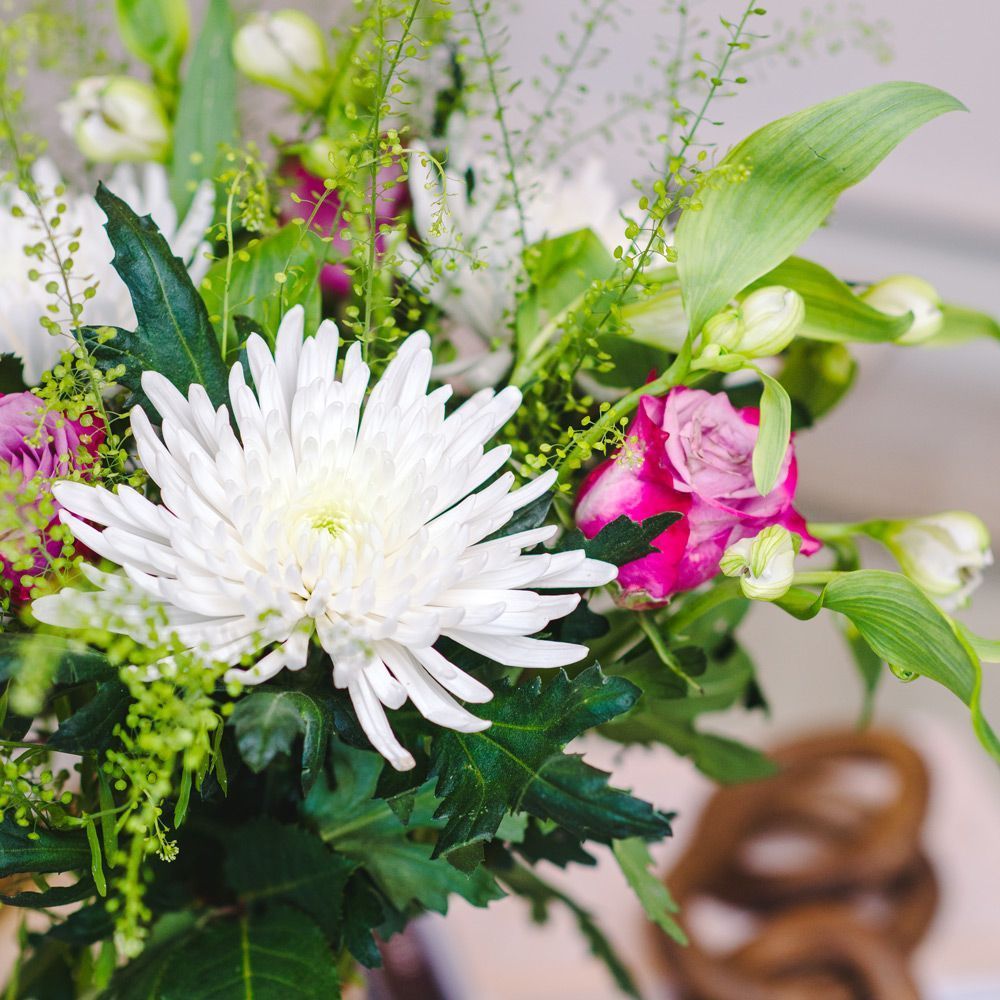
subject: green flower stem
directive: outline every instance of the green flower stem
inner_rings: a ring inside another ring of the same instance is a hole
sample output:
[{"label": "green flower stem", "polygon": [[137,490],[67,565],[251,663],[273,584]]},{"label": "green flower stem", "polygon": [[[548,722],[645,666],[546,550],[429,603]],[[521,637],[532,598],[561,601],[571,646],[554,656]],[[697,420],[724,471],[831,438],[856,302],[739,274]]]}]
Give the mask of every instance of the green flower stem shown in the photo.
[{"label": "green flower stem", "polygon": [[662,663],[673,673],[677,676],[693,691],[698,694],[704,694],[704,689],[687,673],[683,669],[677,659],[669,648],[654,620],[653,616],[656,612],[642,612],[637,615],[640,627],[649,640]]},{"label": "green flower stem", "polygon": [[847,522],[811,522],[807,525],[809,533],[822,541],[833,542],[849,540],[859,534],[865,534],[866,523],[862,522],[851,523]]},{"label": "green flower stem", "polygon": [[726,579],[719,582],[710,590],[692,599],[668,620],[669,632],[674,635],[681,635],[695,622],[718,607],[733,600],[747,600],[743,597],[738,579]]}]

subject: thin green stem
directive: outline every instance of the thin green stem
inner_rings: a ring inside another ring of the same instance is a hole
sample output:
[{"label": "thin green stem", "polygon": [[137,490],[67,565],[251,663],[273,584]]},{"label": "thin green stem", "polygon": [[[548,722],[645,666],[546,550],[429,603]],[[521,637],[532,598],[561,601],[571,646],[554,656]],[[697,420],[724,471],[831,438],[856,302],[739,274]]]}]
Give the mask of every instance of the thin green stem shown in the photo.
[{"label": "thin green stem", "polygon": [[654,620],[652,612],[642,612],[637,615],[640,627],[649,640],[661,662],[673,673],[677,676],[692,690],[699,694],[703,694],[704,690],[694,679],[684,671],[676,657],[670,649]]},{"label": "thin green stem", "polygon": [[831,570],[829,571],[818,571],[798,573],[794,574],[792,586],[823,586],[835,580],[844,574],[840,571]]},{"label": "thin green stem", "polygon": [[496,55],[490,53],[483,23],[482,14],[474,0],[470,0],[470,11],[474,19],[487,73],[488,84],[495,103],[495,118],[500,129],[504,153],[509,173],[513,202],[518,216],[519,228],[518,235],[524,250],[527,246],[526,216],[516,175],[515,157],[494,67]]}]

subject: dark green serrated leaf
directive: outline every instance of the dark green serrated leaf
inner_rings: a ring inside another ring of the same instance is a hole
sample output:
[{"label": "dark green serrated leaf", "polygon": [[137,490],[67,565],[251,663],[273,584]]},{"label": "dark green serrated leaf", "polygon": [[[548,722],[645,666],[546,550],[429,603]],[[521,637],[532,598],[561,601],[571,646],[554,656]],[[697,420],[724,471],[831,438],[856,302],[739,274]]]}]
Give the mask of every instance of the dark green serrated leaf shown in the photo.
[{"label": "dark green serrated leaf", "polygon": [[487,541],[538,528],[544,524],[552,504],[554,495],[552,491],[547,491],[530,503],[516,511],[512,518],[500,529],[483,540]]},{"label": "dark green serrated leaf", "polygon": [[367,968],[381,967],[382,957],[372,932],[382,924],[385,913],[383,903],[371,882],[362,872],[356,872],[349,880],[345,889],[343,931],[344,943],[354,958]]},{"label": "dark green serrated leaf", "polygon": [[[89,869],[91,856],[86,836],[82,831],[66,832],[18,827],[9,814],[0,823],[0,878],[19,873],[49,873]],[[36,839],[28,838],[31,833],[36,834]]]},{"label": "dark green serrated leaf", "polygon": [[116,679],[100,684],[93,698],[66,719],[49,739],[48,744],[52,749],[75,754],[83,754],[89,751],[104,751],[114,739],[114,730],[126,717],[131,698],[127,687]]},{"label": "dark green serrated leaf", "polygon": [[160,990],[160,1000],[330,1000],[340,998],[340,985],[335,958],[318,926],[301,912],[285,907],[273,907],[262,912],[216,921],[200,932],[175,953],[165,969]]},{"label": "dark green serrated leaf", "polygon": [[24,380],[22,360],[12,353],[2,353],[0,357],[0,393],[5,394],[23,392],[28,388]]},{"label": "dark green serrated leaf", "polygon": [[103,342],[96,328],[85,328],[84,337],[102,371],[121,365],[126,369],[117,381],[132,391],[136,403],[151,408],[140,385],[143,371],[155,371],[165,376],[184,394],[193,383],[203,385],[215,406],[228,402],[227,372],[203,301],[191,281],[184,263],[176,257],[150,217],[140,217],[123,201],[101,184],[95,198],[107,217],[105,228],[116,253],[112,264],[128,288],[137,318],[137,331],[117,330],[112,338]]},{"label": "dark green serrated leaf", "polygon": [[40,909],[60,906],[78,902],[92,897],[95,893],[95,887],[91,878],[85,876],[72,886],[56,886],[40,891],[27,891],[9,895],[0,894],[0,903],[10,906]]},{"label": "dark green serrated leaf", "polygon": [[605,561],[620,566],[646,556],[656,550],[651,542],[683,516],[678,512],[665,512],[638,522],[633,521],[626,515],[622,515],[607,525],[592,539],[586,539],[578,529],[567,533],[560,541],[557,551],[582,548],[589,558]]},{"label": "dark green serrated leaf", "polygon": [[596,864],[596,858],[584,849],[581,840],[555,824],[536,820],[532,818],[527,827],[522,841],[515,846],[515,850],[533,865],[543,860],[564,868],[571,863],[592,866]]},{"label": "dark green serrated leaf", "polygon": [[279,753],[291,756],[294,742],[301,735],[303,739],[302,760],[302,788],[307,795],[322,769],[330,733],[331,721],[327,703],[305,692],[260,690],[249,693],[238,702],[228,722],[234,729],[238,749],[244,761],[253,772],[261,773]]},{"label": "dark green serrated leaf", "polygon": [[441,732],[434,740],[432,752],[432,776],[437,777],[436,793],[442,800],[435,815],[448,818],[435,849],[436,855],[469,842],[492,837],[506,812],[518,808],[529,786],[569,741],[589,729],[615,718],[632,707],[641,692],[624,678],[607,678],[595,664],[571,681],[562,670],[544,687],[539,677],[516,688],[505,682],[498,687],[488,707],[491,728],[478,733]]},{"label": "dark green serrated leaf", "polygon": [[337,746],[333,768],[337,784],[331,789],[324,774],[317,782],[304,803],[304,812],[327,844],[359,863],[397,911],[404,911],[413,901],[434,912],[446,912],[449,894],[458,893],[474,905],[483,906],[503,895],[484,867],[467,876],[442,858],[432,857],[430,843],[412,838],[423,830],[440,828],[442,822],[431,815],[437,801],[428,787],[419,793],[408,825],[404,825],[385,801],[373,797],[384,761],[378,754]]},{"label": "dark green serrated leaf", "polygon": [[228,0],[210,0],[183,80],[173,130],[173,153],[170,168],[170,192],[179,217],[183,217],[191,203],[195,189],[201,181],[215,179],[220,173],[224,145],[238,142],[236,71],[231,54],[234,28],[232,12]]},{"label": "dark green serrated leaf", "polygon": [[224,866],[226,881],[244,903],[251,904],[269,901],[287,903],[303,911],[318,924],[331,942],[337,944],[340,938],[344,888],[349,877],[357,866],[356,862],[333,852],[315,835],[300,827],[283,825],[272,819],[261,817],[238,829],[230,843]]},{"label": "dark green serrated leaf", "polygon": [[683,946],[688,944],[687,936],[674,918],[679,909],[670,894],[664,882],[649,871],[653,861],[645,842],[637,838],[617,841],[612,845],[613,854],[622,872],[651,921],[675,941]]},{"label": "dark green serrated leaf", "polygon": [[141,955],[120,968],[115,972],[107,991],[102,996],[101,1000],[164,1000],[163,988],[165,977],[172,962],[182,957],[188,947],[197,937],[196,921],[198,915],[190,911],[166,914],[155,923]]}]

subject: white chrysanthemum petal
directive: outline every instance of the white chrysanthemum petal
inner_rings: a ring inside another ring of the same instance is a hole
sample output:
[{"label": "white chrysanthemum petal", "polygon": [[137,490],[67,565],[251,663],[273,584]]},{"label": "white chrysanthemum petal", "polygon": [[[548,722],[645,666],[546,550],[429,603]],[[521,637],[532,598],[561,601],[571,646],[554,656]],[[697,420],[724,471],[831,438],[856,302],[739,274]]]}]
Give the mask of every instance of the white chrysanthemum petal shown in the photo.
[{"label": "white chrysanthemum petal", "polygon": [[[485,446],[520,404],[519,390],[482,391],[446,416],[447,387],[427,393],[432,364],[427,335],[407,337],[365,401],[370,375],[357,342],[347,350],[340,379],[336,377],[339,336],[335,325],[324,322],[314,338],[303,337],[304,311],[298,306],[282,318],[273,355],[259,336],[249,337],[246,351],[253,389],[239,364],[230,373],[229,391],[238,437],[224,408],[215,411],[203,387],[193,385],[186,398],[162,376],[146,373],[142,384],[164,419],[159,435],[139,408],[131,416],[139,454],[163,501],[157,505],[125,486],[116,494],[74,483],[57,486],[64,524],[92,550],[123,567],[124,575],[87,571],[97,593],[64,592],[35,602],[38,620],[66,626],[104,621],[142,640],[166,627],[178,640],[231,667],[227,676],[253,684],[306,664],[313,634],[333,661],[333,685],[347,691],[371,744],[398,768],[413,767],[413,759],[394,737],[385,712],[410,700],[425,717],[442,726],[473,733],[490,725],[458,702],[487,703],[492,692],[433,648],[443,636],[509,667],[565,666],[586,654],[585,646],[532,638],[578,605],[578,593],[543,595],[537,589],[574,590],[610,581],[616,571],[578,551],[525,553],[551,538],[555,528],[544,527],[486,540],[553,485],[551,472],[514,491],[514,476],[502,470],[510,448]],[[245,657],[256,654],[259,662],[244,669]]]}]

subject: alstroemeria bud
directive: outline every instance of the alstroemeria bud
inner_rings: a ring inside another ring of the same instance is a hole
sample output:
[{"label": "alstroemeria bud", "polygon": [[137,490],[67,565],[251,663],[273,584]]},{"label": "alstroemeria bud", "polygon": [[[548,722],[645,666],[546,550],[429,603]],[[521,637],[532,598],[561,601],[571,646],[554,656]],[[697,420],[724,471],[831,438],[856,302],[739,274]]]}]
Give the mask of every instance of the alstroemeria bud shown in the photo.
[{"label": "alstroemeria bud", "polygon": [[744,338],[745,332],[745,326],[740,309],[734,308],[728,308],[710,317],[704,326],[702,335],[704,342],[729,351],[736,351]]},{"label": "alstroemeria bud", "polygon": [[745,538],[729,546],[721,559],[720,568],[725,575],[739,578],[742,591],[747,598],[755,600],[773,601],[783,596],[791,586],[795,571],[794,562],[802,539],[781,525],[771,525],[760,532],[753,538]]},{"label": "alstroemeria bud", "polygon": [[903,572],[924,591],[949,607],[960,606],[981,581],[982,569],[993,562],[988,529],[979,517],[965,511],[951,511],[920,518],[882,523],[869,532],[885,544],[896,558]]},{"label": "alstroemeria bud", "polygon": [[938,332],[943,324],[943,316],[940,297],[934,287],[926,281],[913,275],[895,275],[873,285],[862,295],[863,300],[880,311],[892,315],[904,315],[910,311],[914,318],[910,327],[896,342],[903,344],[915,344],[926,340]]},{"label": "alstroemeria bud", "polygon": [[297,10],[283,10],[275,13],[258,13],[237,32],[233,45],[233,54],[237,67],[250,79],[285,91],[309,108],[318,108],[329,90],[329,63],[325,38],[320,28],[311,18]]},{"label": "alstroemeria bud", "polygon": [[756,290],[746,297],[737,309],[727,309],[708,319],[703,331],[703,338],[706,343],[711,343],[750,358],[774,356],[788,346],[800,330],[805,316],[805,305],[800,293],[782,286],[768,286]]},{"label": "alstroemeria bud", "polygon": [[115,6],[119,29],[123,42],[132,54],[152,67],[158,80],[175,81],[178,66],[184,54],[189,37],[190,17],[186,0],[116,0]]},{"label": "alstroemeria bud", "polygon": [[155,89],[146,83],[127,77],[91,77],[80,80],[75,86],[72,97],[59,106],[63,129],[73,136],[82,152],[89,160],[105,163],[129,161],[162,161],[170,151],[171,138],[170,127],[165,110]]}]

